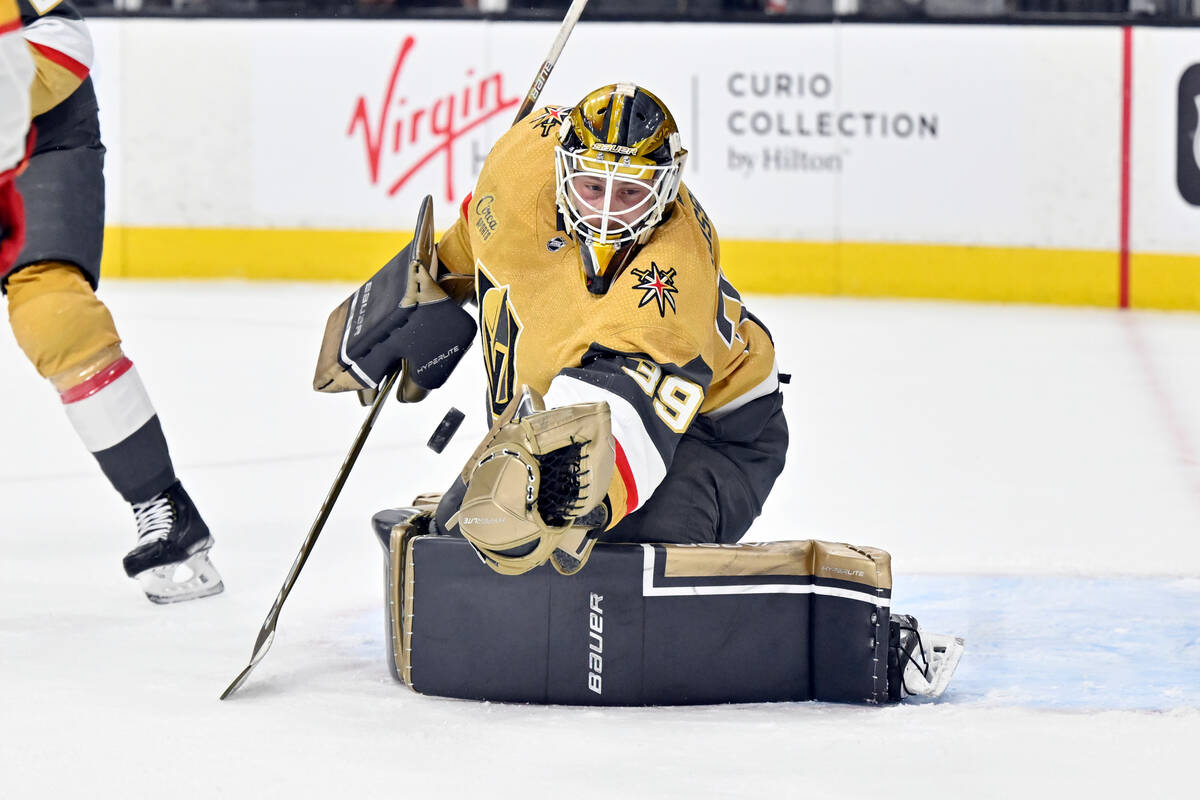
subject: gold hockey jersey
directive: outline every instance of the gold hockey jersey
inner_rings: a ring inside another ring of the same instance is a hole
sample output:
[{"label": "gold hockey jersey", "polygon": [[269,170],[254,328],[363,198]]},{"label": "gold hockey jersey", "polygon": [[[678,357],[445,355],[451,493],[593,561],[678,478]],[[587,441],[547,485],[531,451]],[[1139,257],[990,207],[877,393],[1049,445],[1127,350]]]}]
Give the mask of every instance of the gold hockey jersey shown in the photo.
[{"label": "gold hockey jersey", "polygon": [[23,161],[26,151],[26,141],[30,118],[30,86],[33,73],[33,65],[21,33],[21,21],[15,0],[0,0],[0,187],[14,176],[10,172]]},{"label": "gold hockey jersey", "polygon": [[558,122],[569,109],[548,106],[515,125],[500,138],[486,159],[473,193],[464,201],[460,215],[437,245],[443,283],[452,283],[454,274],[473,277],[492,415],[498,415],[523,383],[545,394],[547,407],[603,400],[610,404],[618,464],[610,488],[611,526],[645,502],[665,476],[679,440],[700,413],[719,417],[779,388],[773,343],[765,329],[746,309],[736,289],[721,275],[719,242],[714,227],[694,195],[683,185],[673,210],[603,296],[587,291],[576,245],[561,226],[555,202],[554,149]]},{"label": "gold hockey jersey", "polygon": [[31,88],[32,115],[36,117],[55,107],[75,91],[89,75],[94,56],[92,39],[81,15],[68,0],[18,0],[24,36],[35,64],[36,72]]}]

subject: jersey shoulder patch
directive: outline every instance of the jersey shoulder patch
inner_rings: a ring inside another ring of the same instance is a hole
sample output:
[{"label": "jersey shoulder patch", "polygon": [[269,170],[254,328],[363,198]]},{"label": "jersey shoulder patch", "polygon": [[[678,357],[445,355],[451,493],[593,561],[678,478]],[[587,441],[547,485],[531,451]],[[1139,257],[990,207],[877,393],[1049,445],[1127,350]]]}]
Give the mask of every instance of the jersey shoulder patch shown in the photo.
[{"label": "jersey shoulder patch", "polygon": [[531,116],[530,127],[537,129],[542,137],[546,138],[557,134],[560,125],[572,110],[571,106],[545,106]]}]

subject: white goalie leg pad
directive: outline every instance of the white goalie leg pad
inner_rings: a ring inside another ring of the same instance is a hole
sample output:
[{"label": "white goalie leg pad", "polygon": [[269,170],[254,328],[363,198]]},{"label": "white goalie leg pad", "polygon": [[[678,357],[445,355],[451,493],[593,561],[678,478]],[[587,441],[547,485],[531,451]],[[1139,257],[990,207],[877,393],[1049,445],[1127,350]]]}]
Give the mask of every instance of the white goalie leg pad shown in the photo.
[{"label": "white goalie leg pad", "polygon": [[145,570],[135,576],[149,600],[158,604],[167,604],[206,597],[223,591],[223,581],[209,558],[207,549],[195,553],[184,561],[166,564]]},{"label": "white goalie leg pad", "polygon": [[946,689],[962,656],[964,648],[964,638],[941,634],[933,634],[920,631],[918,640],[919,646],[918,652],[914,652],[904,670],[902,679],[904,695],[932,698],[940,696]]}]

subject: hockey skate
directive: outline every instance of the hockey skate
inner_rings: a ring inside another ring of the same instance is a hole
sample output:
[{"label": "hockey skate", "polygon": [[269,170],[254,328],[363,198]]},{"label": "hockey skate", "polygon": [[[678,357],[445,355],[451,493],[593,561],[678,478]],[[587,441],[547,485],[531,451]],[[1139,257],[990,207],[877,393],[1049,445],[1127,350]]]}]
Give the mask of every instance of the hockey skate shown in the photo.
[{"label": "hockey skate", "polygon": [[940,696],[945,691],[963,653],[964,639],[957,637],[920,631],[916,618],[908,615],[892,614],[890,622],[888,669],[889,700],[898,701],[911,696],[933,698]]},{"label": "hockey skate", "polygon": [[207,555],[215,541],[181,484],[177,481],[164,491],[147,501],[132,504],[138,528],[138,543],[123,559],[124,569],[129,576],[138,580],[148,599],[155,603],[164,604],[206,597],[223,591],[223,581]]}]

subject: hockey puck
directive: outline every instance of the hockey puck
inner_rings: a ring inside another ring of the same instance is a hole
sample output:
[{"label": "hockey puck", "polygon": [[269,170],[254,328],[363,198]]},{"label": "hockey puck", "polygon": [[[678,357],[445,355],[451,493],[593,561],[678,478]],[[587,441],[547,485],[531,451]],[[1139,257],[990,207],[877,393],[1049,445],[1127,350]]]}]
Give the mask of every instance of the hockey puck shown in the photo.
[{"label": "hockey puck", "polygon": [[428,447],[437,453],[441,453],[457,431],[465,417],[464,413],[455,408],[451,407],[438,425],[427,443]]}]

